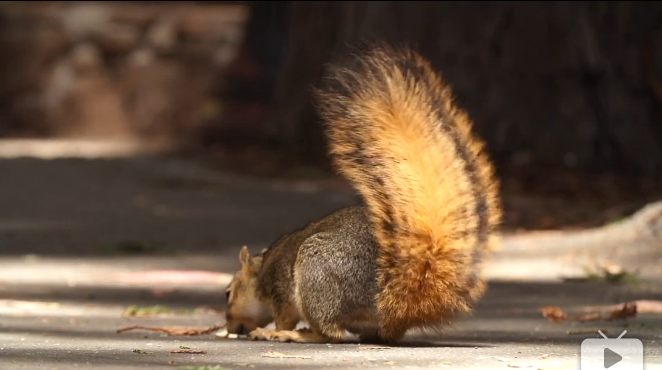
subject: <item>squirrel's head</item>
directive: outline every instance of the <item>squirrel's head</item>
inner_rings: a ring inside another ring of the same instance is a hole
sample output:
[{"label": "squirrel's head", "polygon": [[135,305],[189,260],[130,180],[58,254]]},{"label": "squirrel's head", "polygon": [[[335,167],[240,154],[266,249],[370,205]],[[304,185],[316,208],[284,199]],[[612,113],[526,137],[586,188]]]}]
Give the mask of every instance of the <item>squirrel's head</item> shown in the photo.
[{"label": "squirrel's head", "polygon": [[265,327],[273,320],[271,309],[268,303],[259,299],[257,288],[257,277],[262,265],[262,252],[259,256],[252,257],[249,253],[248,249],[245,245],[241,250],[239,256],[241,264],[241,269],[235,274],[226,291],[226,299],[227,305],[226,314],[227,332],[233,334],[247,334],[251,331],[259,327]]}]

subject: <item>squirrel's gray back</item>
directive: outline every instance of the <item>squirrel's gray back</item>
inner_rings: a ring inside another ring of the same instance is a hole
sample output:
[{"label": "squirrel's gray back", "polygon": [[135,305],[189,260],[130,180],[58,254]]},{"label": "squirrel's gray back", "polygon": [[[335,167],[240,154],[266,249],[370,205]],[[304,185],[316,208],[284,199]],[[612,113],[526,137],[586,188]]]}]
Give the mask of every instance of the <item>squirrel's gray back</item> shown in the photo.
[{"label": "squirrel's gray back", "polygon": [[365,323],[374,323],[377,315],[375,296],[379,292],[376,278],[378,250],[369,221],[367,210],[361,206],[344,208],[335,212],[310,225],[312,234],[305,240],[299,248],[295,264],[295,282],[298,295],[302,300],[303,310],[314,316],[323,315],[331,315],[339,318],[346,317],[348,321],[360,325],[357,321],[358,316],[362,316]]}]

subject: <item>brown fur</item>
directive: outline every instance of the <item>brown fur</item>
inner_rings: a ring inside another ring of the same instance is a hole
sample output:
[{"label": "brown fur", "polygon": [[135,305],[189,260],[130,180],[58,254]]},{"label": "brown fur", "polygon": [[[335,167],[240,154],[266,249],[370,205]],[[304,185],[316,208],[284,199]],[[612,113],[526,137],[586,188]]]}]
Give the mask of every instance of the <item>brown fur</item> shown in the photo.
[{"label": "brown fur", "polygon": [[471,124],[466,114],[453,106],[452,92],[424,59],[410,51],[397,52],[386,48],[371,51],[354,69],[337,69],[332,75],[339,83],[339,87],[319,94],[324,118],[327,124],[331,153],[340,172],[354,183],[370,209],[375,237],[380,248],[378,305],[385,331],[399,332],[402,327],[434,325],[448,321],[453,311],[468,312],[471,306],[468,293],[475,299],[481,295],[481,283],[472,271],[483,249],[488,249],[490,235],[498,224],[500,215],[497,199],[497,184],[493,177],[493,171],[482,151],[482,143],[471,135]]},{"label": "brown fur", "polygon": [[251,336],[279,340],[300,340],[320,337],[336,341],[345,329],[367,338],[398,341],[410,328],[433,328],[450,322],[457,313],[470,313],[473,302],[483,294],[485,285],[480,276],[483,255],[494,245],[501,214],[498,196],[498,183],[480,140],[473,136],[469,117],[454,105],[451,91],[425,60],[411,51],[378,47],[356,59],[356,63],[329,71],[332,84],[317,92],[322,117],[326,125],[331,155],[339,172],[351,181],[366,203],[366,207],[351,207],[334,213],[292,234],[283,237],[259,257],[260,269],[253,269],[245,262],[236,280],[257,281],[257,290],[234,288],[235,301],[268,302],[279,331],[291,331],[300,318],[309,322],[313,334],[304,336],[285,333]]},{"label": "brown fur", "polygon": [[248,248],[244,246],[240,252],[240,257],[241,269],[234,276],[226,291],[227,308],[226,313],[226,325],[229,332],[239,332],[238,328],[241,324],[246,327],[245,331],[250,331],[256,328],[268,325],[273,319],[268,301],[259,298],[257,292],[259,283],[256,278],[256,273],[262,269],[262,256],[251,257],[249,253]]}]

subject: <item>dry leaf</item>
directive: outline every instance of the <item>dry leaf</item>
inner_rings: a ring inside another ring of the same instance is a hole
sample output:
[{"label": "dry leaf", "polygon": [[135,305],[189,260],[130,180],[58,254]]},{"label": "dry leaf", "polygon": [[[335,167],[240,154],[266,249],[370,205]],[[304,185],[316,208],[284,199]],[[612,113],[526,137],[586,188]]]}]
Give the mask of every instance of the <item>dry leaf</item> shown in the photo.
[{"label": "dry leaf", "polygon": [[394,365],[397,363],[393,361],[388,361],[383,364],[385,365]]},{"label": "dry leaf", "polygon": [[501,357],[496,358],[499,360],[497,361],[506,362],[510,362],[511,360],[507,358]]},{"label": "dry leaf", "polygon": [[204,350],[193,350],[187,349],[189,350],[171,350],[170,353],[175,354],[206,354],[206,351]]},{"label": "dry leaf", "polygon": [[562,322],[566,320],[567,319],[567,315],[558,307],[554,306],[546,306],[541,308],[542,315],[550,321],[553,322]]},{"label": "dry leaf", "polygon": [[309,356],[293,355],[288,355],[281,353],[278,352],[268,351],[267,354],[263,354],[262,357],[277,358],[284,358],[305,359],[310,359],[313,357]]},{"label": "dry leaf", "polygon": [[391,347],[381,346],[361,346],[360,349],[371,350],[376,350],[391,349]]},{"label": "dry leaf", "polygon": [[135,326],[123,328],[117,330],[117,333],[120,333],[131,330],[137,330],[139,329],[144,330],[155,331],[177,336],[187,336],[202,335],[209,334],[218,330],[222,328],[220,326],[216,326],[205,329],[201,329],[182,327],[167,327],[161,328],[157,327]]},{"label": "dry leaf", "polygon": [[633,302],[628,302],[623,305],[622,308],[613,310],[608,316],[606,320],[610,321],[617,320],[625,320],[629,318],[633,318],[637,316],[637,304]]},{"label": "dry leaf", "polygon": [[551,356],[548,354],[544,354],[540,356],[539,359],[547,359]]}]

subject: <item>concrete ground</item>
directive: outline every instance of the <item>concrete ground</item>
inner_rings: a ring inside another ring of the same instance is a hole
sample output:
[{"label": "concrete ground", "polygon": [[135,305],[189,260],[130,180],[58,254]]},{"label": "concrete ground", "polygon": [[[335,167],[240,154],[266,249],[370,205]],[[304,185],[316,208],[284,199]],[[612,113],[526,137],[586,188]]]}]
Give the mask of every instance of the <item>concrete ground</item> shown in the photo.
[{"label": "concrete ground", "polygon": [[[580,268],[549,248],[535,249],[536,243],[523,244],[521,239],[507,237],[486,272],[491,286],[473,316],[463,319],[439,338],[414,334],[401,346],[383,348],[352,343],[337,345],[315,344],[286,344],[217,338],[213,334],[183,337],[142,330],[117,333],[117,329],[133,325],[210,327],[223,324],[223,317],[213,310],[143,318],[121,316],[131,306],[163,305],[176,310],[189,310],[204,306],[222,309],[224,288],[238,263],[237,254],[243,244],[257,252],[282,233],[339,207],[356,202],[352,194],[309,182],[285,183],[250,180],[209,171],[192,162],[170,158],[89,158],[84,147],[71,158],[35,158],[38,149],[24,156],[31,145],[20,145],[10,150],[0,142],[0,147],[0,218],[0,370],[126,369],[219,369],[336,368],[561,369],[578,369],[581,340],[599,337],[598,328],[613,338],[627,329],[626,338],[640,338],[644,344],[646,369],[662,369],[662,322],[660,314],[644,312],[626,322],[551,323],[540,314],[541,306],[558,306],[571,313],[589,306],[601,306],[638,299],[662,299],[662,285],[653,272],[637,285],[612,285],[604,283],[561,283],[560,276],[582,273]],[[206,354],[174,354],[182,345]],[[148,253],[129,253],[144,248]],[[283,354],[302,358],[283,358]]]}]

